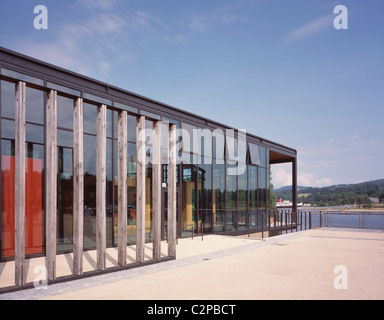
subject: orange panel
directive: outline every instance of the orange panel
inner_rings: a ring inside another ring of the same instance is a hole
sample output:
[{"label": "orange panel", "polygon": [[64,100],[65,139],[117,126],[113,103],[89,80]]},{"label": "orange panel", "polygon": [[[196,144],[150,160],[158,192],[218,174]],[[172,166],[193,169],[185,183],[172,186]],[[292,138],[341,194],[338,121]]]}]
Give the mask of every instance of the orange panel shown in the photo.
[{"label": "orange panel", "polygon": [[[43,223],[42,200],[42,160],[38,159],[26,159],[26,186],[25,205],[26,209],[25,218],[25,240],[26,244],[25,253],[30,254],[43,253]],[[3,220],[2,226],[3,248],[3,257],[14,257],[15,241],[15,161],[14,157],[7,156],[3,156],[2,187],[3,185],[2,204]]]},{"label": "orange panel", "polygon": [[14,157],[7,156],[3,156],[2,169],[2,243],[3,247],[2,254],[3,257],[10,257],[14,256],[15,246],[15,179],[15,161]]}]

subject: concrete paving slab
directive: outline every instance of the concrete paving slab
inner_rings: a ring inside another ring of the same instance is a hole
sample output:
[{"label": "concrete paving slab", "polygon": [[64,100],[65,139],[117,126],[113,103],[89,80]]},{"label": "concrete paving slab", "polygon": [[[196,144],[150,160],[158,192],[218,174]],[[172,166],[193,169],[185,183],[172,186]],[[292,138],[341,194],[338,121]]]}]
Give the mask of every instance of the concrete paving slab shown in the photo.
[{"label": "concrete paving slab", "polygon": [[269,299],[384,299],[384,232],[380,230],[372,230],[329,228],[323,228],[273,237],[263,240],[256,240],[239,237],[229,237],[212,235],[204,237],[204,241],[198,238],[192,239],[179,239],[177,251],[177,259],[170,261],[129,270],[49,286],[46,290],[31,289],[0,295],[0,299],[100,299],[161,300],[206,299],[210,300]]}]

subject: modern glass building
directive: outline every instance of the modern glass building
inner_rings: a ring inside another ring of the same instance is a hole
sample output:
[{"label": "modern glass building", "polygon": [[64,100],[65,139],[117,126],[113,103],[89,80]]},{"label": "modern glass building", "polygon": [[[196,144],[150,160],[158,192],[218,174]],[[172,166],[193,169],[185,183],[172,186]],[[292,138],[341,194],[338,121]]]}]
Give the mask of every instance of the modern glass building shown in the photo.
[{"label": "modern glass building", "polygon": [[[1,178],[0,261],[14,260],[22,266],[24,257],[45,256],[54,264],[55,254],[95,249],[103,253],[106,247],[119,246],[119,259],[124,260],[124,246],[146,242],[156,242],[204,233],[237,234],[260,231],[267,222],[264,217],[268,209],[269,172],[272,163],[292,162],[293,210],[296,210],[296,150],[194,114],[17,53],[4,48],[0,48]],[[103,255],[101,255],[99,268],[103,270]],[[74,273],[81,272],[81,257],[78,270],[74,267]]]}]

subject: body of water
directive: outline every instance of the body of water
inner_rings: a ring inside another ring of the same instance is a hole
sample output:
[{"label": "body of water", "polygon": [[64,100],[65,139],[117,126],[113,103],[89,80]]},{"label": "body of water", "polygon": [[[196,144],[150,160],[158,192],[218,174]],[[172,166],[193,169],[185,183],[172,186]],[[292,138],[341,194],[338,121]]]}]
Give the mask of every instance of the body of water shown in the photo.
[{"label": "body of water", "polygon": [[[319,226],[328,227],[336,227],[355,228],[378,229],[384,229],[384,212],[350,211],[324,211],[315,209],[313,210],[303,210],[302,213],[307,215],[307,228],[309,228],[308,220],[309,211],[311,212],[311,216],[312,228],[321,227]],[[303,218],[303,223],[305,222]]]}]

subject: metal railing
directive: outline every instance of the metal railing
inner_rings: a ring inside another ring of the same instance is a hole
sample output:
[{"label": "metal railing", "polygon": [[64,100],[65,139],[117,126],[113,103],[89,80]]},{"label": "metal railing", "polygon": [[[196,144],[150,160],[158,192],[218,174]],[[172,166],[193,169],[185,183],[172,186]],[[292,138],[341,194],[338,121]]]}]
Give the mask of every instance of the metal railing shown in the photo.
[{"label": "metal railing", "polygon": [[324,212],[323,226],[330,227],[358,228],[369,229],[384,229],[384,212],[352,211],[333,211],[331,212]]},{"label": "metal railing", "polygon": [[[337,211],[322,211],[316,210],[298,210],[297,212],[290,210],[280,210],[277,212],[260,212],[256,215],[247,212],[245,218],[245,224],[241,230],[237,222],[232,227],[242,234],[261,233],[262,238],[267,237],[324,227],[366,228],[373,229],[384,229],[384,212],[369,212]],[[211,217],[213,211],[207,210],[200,210],[199,223],[194,223],[188,228],[192,238],[197,235],[203,240],[204,233],[215,233],[224,234],[229,233],[225,229],[227,217],[225,213],[222,214],[222,231],[214,232],[214,227],[211,222],[207,222],[207,216]],[[213,230],[206,232],[206,227],[210,228]],[[210,211],[209,213],[204,211]]]}]

